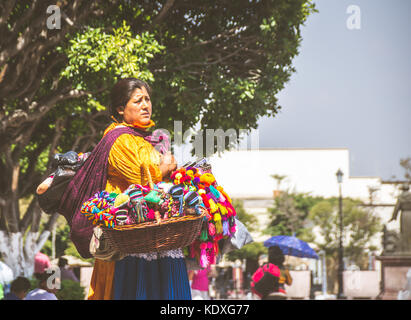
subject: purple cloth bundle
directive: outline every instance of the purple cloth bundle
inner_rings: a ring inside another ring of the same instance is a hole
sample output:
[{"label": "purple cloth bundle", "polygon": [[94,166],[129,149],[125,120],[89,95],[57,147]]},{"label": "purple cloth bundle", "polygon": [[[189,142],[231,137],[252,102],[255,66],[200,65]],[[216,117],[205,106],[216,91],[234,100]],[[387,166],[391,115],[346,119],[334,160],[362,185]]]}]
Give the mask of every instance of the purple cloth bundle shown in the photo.
[{"label": "purple cloth bundle", "polygon": [[[59,213],[65,217],[71,229],[70,236],[80,255],[84,258],[90,258],[92,257],[89,251],[89,245],[92,235],[94,226],[80,210],[83,203],[96,193],[105,189],[107,181],[108,165],[108,158],[111,148],[118,137],[123,134],[130,134],[142,137],[155,146],[163,141],[155,138],[148,132],[129,127],[121,127],[112,130],[103,137],[93,150],[86,161],[72,179],[65,191],[60,202]],[[166,152],[165,148],[161,148],[161,153]]]}]

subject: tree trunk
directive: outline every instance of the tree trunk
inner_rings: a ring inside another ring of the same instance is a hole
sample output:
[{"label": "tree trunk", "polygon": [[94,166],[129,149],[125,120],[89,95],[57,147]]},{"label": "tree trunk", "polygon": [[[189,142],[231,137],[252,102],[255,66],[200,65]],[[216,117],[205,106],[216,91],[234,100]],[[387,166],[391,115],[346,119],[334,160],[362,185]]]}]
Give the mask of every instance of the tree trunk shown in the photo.
[{"label": "tree trunk", "polygon": [[35,256],[43,246],[50,234],[50,231],[46,230],[40,236],[39,232],[28,232],[25,238],[22,232],[8,233],[4,231],[0,231],[0,251],[4,259],[4,261],[13,271],[14,278],[21,276],[30,278],[34,272],[34,260]]}]

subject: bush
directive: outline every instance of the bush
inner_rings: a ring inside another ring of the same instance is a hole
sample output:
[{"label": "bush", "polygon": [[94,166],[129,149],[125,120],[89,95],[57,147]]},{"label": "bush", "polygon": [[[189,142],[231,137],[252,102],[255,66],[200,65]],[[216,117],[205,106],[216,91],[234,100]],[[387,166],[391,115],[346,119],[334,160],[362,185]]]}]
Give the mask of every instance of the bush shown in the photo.
[{"label": "bush", "polygon": [[[84,287],[81,286],[79,282],[74,281],[65,279],[66,280],[62,280],[61,284],[61,288],[57,290],[55,294],[58,300],[84,300],[85,298],[85,292]],[[39,287],[39,280],[38,280],[34,277],[29,279],[31,284],[29,291],[31,291]]]},{"label": "bush", "polygon": [[60,290],[57,290],[56,295],[59,301],[60,300],[84,300],[85,298],[85,292],[84,287],[81,286],[80,283],[72,280],[62,280]]}]

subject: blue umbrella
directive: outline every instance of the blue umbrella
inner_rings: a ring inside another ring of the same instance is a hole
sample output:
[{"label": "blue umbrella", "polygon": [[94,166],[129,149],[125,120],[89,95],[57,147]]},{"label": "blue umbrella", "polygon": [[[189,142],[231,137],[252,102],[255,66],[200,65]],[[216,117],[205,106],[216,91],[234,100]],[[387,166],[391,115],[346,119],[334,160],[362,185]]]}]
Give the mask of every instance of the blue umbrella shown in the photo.
[{"label": "blue umbrella", "polygon": [[306,242],[299,239],[294,236],[287,236],[281,235],[279,236],[274,236],[264,242],[264,246],[269,247],[274,246],[278,246],[282,251],[286,255],[299,257],[304,258],[309,258],[318,259],[318,255],[316,253]]}]

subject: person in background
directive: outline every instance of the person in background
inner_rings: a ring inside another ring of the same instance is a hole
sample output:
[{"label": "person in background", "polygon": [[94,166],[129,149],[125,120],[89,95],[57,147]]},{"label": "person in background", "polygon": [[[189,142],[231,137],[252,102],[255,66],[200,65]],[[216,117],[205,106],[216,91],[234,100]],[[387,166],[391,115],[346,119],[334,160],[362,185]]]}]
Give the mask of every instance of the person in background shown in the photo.
[{"label": "person in background", "polygon": [[38,279],[40,275],[44,273],[47,269],[51,267],[51,262],[48,256],[45,254],[41,252],[38,252],[35,257],[35,261],[34,274],[37,279]]},{"label": "person in background", "polygon": [[228,290],[229,285],[228,281],[229,281],[228,275],[228,271],[224,268],[218,268],[217,270],[216,285],[217,295],[218,299],[227,299],[228,297]]},{"label": "person in background", "polygon": [[10,292],[5,295],[3,299],[4,300],[23,300],[30,289],[31,285],[30,282],[27,278],[23,277],[17,277],[16,279],[12,281],[10,289]]},{"label": "person in background", "polygon": [[47,287],[47,281],[50,275],[45,272],[41,274],[36,275],[39,281],[38,288],[37,288],[33,290],[28,293],[24,300],[58,300],[55,294],[56,290],[57,289],[52,289]]},{"label": "person in background", "polygon": [[60,257],[58,263],[58,267],[60,268],[61,276],[61,280],[71,280],[77,282],[79,282],[79,280],[76,276],[71,268],[70,269],[68,265],[68,261],[66,258]]},{"label": "person in background", "polygon": [[292,284],[292,278],[287,268],[285,268],[284,263],[285,258],[283,253],[281,249],[277,246],[273,246],[268,248],[268,262],[277,266],[280,270],[280,274],[278,291],[270,294],[264,300],[279,300],[286,299],[286,295],[285,284],[290,285]]},{"label": "person in background", "polygon": [[208,266],[207,268],[194,271],[192,281],[191,287],[192,297],[193,300],[210,300],[209,289],[209,281],[210,267]]}]

